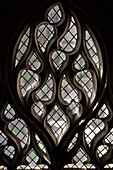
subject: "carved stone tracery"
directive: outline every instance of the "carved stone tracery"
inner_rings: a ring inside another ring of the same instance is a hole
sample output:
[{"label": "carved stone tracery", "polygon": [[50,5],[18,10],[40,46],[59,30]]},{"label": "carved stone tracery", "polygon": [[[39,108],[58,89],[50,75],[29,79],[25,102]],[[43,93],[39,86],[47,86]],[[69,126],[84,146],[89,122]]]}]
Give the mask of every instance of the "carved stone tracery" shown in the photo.
[{"label": "carved stone tracery", "polygon": [[[3,153],[2,160],[6,159],[4,165],[9,166],[8,161],[12,161],[12,168],[25,169],[26,166],[32,169],[42,168],[45,169],[54,167],[55,169],[62,168],[77,168],[96,169],[102,167],[100,166],[111,168],[113,167],[113,163],[109,162],[112,151],[113,135],[113,128],[109,129],[108,126],[112,118],[111,110],[109,105],[106,100],[101,104],[101,108],[98,109],[99,100],[96,102],[101,86],[101,82],[103,82],[103,73],[104,75],[102,53],[95,35],[88,24],[83,25],[80,19],[76,16],[76,12],[74,12],[69,8],[67,12],[61,3],[55,3],[45,12],[45,20],[40,23],[36,23],[34,31],[33,33],[31,25],[26,28],[18,39],[14,52],[15,58],[15,69],[18,73],[17,82],[16,86],[18,95],[23,107],[28,109],[28,116],[33,117],[37,123],[37,127],[40,126],[45,130],[43,135],[33,131],[29,126],[30,122],[27,122],[16,113],[9,100],[2,112],[1,119],[4,123],[4,130],[0,130],[0,152]],[[44,138],[47,135],[48,142],[53,150],[53,155],[51,156],[49,148]],[[60,153],[58,160],[56,159],[57,152],[57,148]],[[15,163],[19,155],[20,157],[19,163]],[[69,133],[68,140],[63,143]],[[65,30],[60,30],[66,24]],[[63,152],[65,148],[65,157],[63,157]],[[17,69],[22,65],[21,70]],[[62,163],[59,165],[60,158]],[[92,106],[92,112],[89,111]],[[76,129],[80,127],[81,131]],[[68,15],[68,19],[65,17]]]}]

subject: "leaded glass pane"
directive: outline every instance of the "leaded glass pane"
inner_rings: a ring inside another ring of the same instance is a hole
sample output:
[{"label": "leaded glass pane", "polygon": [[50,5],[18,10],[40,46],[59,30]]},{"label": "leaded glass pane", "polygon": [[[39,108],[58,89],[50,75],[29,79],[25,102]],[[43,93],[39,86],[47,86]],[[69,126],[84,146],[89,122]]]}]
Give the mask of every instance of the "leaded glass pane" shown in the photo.
[{"label": "leaded glass pane", "polygon": [[94,138],[96,135],[97,134],[102,130],[104,129],[105,125],[100,119],[95,119],[95,118],[91,120],[90,120],[86,126],[85,131],[85,139],[88,145],[90,146],[91,142]]},{"label": "leaded glass pane", "polygon": [[[11,62],[16,64],[10,68],[13,70],[11,75],[7,76],[5,88],[6,98],[1,104],[0,141],[0,151],[1,157],[0,159],[1,167],[7,165],[6,168],[13,169],[48,169],[52,170],[71,169],[96,169],[105,167],[112,168],[112,159],[105,159],[105,156],[111,157],[113,140],[113,134],[111,105],[112,101],[109,105],[109,96],[102,100],[102,95],[105,96],[107,86],[107,82],[102,76],[106,73],[103,69],[103,60],[101,50],[98,43],[98,40],[85,19],[81,19],[82,14],[79,14],[79,9],[73,8],[68,1],[54,4],[51,0],[47,5],[48,7],[42,5],[42,13],[38,8],[33,18],[33,22],[29,21],[28,25],[22,32],[16,43]],[[94,156],[95,162],[90,153],[91,151]]]},{"label": "leaded glass pane", "polygon": [[9,158],[13,159],[14,157],[15,152],[15,148],[12,146],[7,146],[4,148],[4,152],[6,156],[7,155]]},{"label": "leaded glass pane", "polygon": [[77,35],[77,28],[75,22],[75,20],[72,16],[71,19],[69,26],[67,31],[66,29],[66,32],[63,37],[60,41],[60,43],[59,43],[62,50],[64,50],[66,52],[73,52],[71,51],[75,50],[77,38],[78,38]]},{"label": "leaded glass pane", "polygon": [[16,67],[18,63],[21,59],[25,53],[28,47],[30,35],[30,29],[29,27],[25,33],[23,33],[22,37],[18,46],[17,54],[16,55],[15,65]]},{"label": "leaded glass pane", "polygon": [[49,9],[47,15],[47,19],[48,19],[50,23],[54,24],[58,23],[62,20],[63,16],[63,13],[61,12],[63,12],[60,5],[59,4],[57,5],[58,4],[55,5],[51,8]]},{"label": "leaded glass pane", "polygon": [[28,131],[27,127],[25,123],[22,119],[15,119],[15,120],[10,123],[9,123],[8,127],[11,132],[16,136],[17,136],[20,141],[22,147],[23,147],[27,144],[28,140]]},{"label": "leaded glass pane", "polygon": [[54,27],[47,23],[43,23],[39,25],[36,29],[36,43],[40,48],[42,51],[43,52],[45,52],[46,48],[48,44],[51,40],[53,37],[55,33],[55,31]]},{"label": "leaded glass pane", "polygon": [[5,134],[0,130],[0,146],[7,144],[7,140],[8,140]]}]

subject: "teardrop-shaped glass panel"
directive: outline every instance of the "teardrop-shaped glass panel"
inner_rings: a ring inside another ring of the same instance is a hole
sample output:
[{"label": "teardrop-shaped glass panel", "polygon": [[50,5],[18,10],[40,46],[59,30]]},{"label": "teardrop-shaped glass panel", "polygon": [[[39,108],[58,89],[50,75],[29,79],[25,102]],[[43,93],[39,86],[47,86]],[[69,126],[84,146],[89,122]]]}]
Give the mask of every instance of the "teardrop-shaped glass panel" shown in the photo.
[{"label": "teardrop-shaped glass panel", "polygon": [[35,36],[35,40],[38,47],[39,45],[39,49],[40,48],[42,52],[45,52],[46,49],[48,44],[54,36],[55,34],[55,30],[53,26],[47,23],[42,23],[36,27]]},{"label": "teardrop-shaped glass panel", "polygon": [[86,142],[88,145],[89,146],[90,146],[92,141],[96,135],[104,129],[105,125],[102,121],[102,120],[94,118],[88,122],[85,128],[85,138]]},{"label": "teardrop-shaped glass panel", "polygon": [[62,50],[64,50],[66,52],[71,52],[75,50],[77,44],[78,34],[76,23],[75,19],[73,18],[75,17],[71,17],[70,23],[68,29],[67,28],[65,32],[63,37],[62,35],[62,37],[59,41],[59,44]]},{"label": "teardrop-shaped glass panel", "polygon": [[22,148],[27,144],[29,140],[28,137],[29,133],[28,135],[28,129],[26,124],[22,119],[18,118],[19,119],[14,119],[16,120],[12,121],[8,124],[8,128],[19,140],[21,144]]},{"label": "teardrop-shaped glass panel", "polygon": [[16,56],[15,62],[15,66],[17,66],[18,63],[25,53],[28,48],[28,46],[30,38],[30,28],[28,28],[26,32],[23,33],[21,39],[20,39],[17,51]]},{"label": "teardrop-shaped glass panel", "polygon": [[18,81],[16,82],[18,82],[17,86],[18,88],[18,92],[21,93],[24,98],[25,96],[29,90],[30,90],[37,87],[39,84],[39,75],[35,73],[34,73],[31,71],[26,69],[22,69],[24,70],[21,70],[19,76],[18,77]]},{"label": "teardrop-shaped glass panel", "polygon": [[47,18],[51,25],[52,24],[56,24],[62,21],[64,14],[62,10],[61,4],[56,4],[51,7],[49,9],[47,13]]}]

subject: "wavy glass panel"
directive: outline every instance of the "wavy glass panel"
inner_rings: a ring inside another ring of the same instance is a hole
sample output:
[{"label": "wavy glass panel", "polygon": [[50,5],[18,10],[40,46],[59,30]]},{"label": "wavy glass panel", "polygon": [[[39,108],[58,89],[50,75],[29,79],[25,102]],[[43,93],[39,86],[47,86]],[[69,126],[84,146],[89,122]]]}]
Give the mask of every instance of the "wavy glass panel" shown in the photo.
[{"label": "wavy glass panel", "polygon": [[113,127],[107,135],[106,135],[104,140],[106,144],[113,144]]},{"label": "wavy glass panel", "polygon": [[26,52],[27,51],[30,38],[30,28],[28,28],[26,32],[23,33],[21,38],[19,42],[18,49],[16,55],[15,65],[16,67],[18,63]]},{"label": "wavy glass panel", "polygon": [[50,131],[48,132],[53,133],[56,143],[60,143],[59,142],[64,134],[67,130],[69,126],[67,117],[66,116],[57,105],[56,104],[50,113],[49,115],[48,113],[47,119],[47,123],[51,129],[48,130]]},{"label": "wavy glass panel", "polygon": [[105,125],[106,124],[101,121],[103,120],[97,119],[93,118],[95,119],[90,120],[87,124],[85,128],[85,138],[86,142],[90,148],[90,146],[92,141],[96,135],[104,129]]},{"label": "wavy glass panel", "polygon": [[75,79],[77,83],[81,86],[81,88],[85,90],[85,92],[90,100],[93,101],[95,97],[96,89],[96,84],[97,86],[96,82],[93,72],[92,72],[88,70],[84,70],[79,72],[75,75]]},{"label": "wavy glass panel", "polygon": [[32,54],[28,60],[28,65],[31,69],[31,70],[35,71],[39,69],[41,65],[41,63],[38,58],[38,55],[36,53],[32,53]]},{"label": "wavy glass panel", "polygon": [[18,138],[21,144],[22,148],[27,144],[28,144],[28,140],[29,142],[28,137],[28,131],[27,127],[25,123],[22,119],[15,119],[15,120],[10,122],[8,126],[9,130]]},{"label": "wavy glass panel", "polygon": [[52,6],[53,7],[49,9],[47,14],[47,18],[48,20],[51,24],[55,24],[59,23],[62,19],[64,14],[62,10],[61,5],[57,4],[56,4]]},{"label": "wavy glass panel", "polygon": [[41,116],[45,115],[45,108],[42,102],[38,101],[40,102],[35,102],[37,103],[33,104],[32,109],[33,107],[33,113],[37,118],[37,116]]},{"label": "wavy glass panel", "polygon": [[99,46],[95,37],[89,30],[86,30],[85,33],[85,41],[87,50],[89,54],[90,59],[91,59],[96,66],[99,72],[100,72],[100,76],[102,77],[103,72],[103,68],[102,57]]},{"label": "wavy glass panel", "polygon": [[15,116],[15,112],[9,103],[5,109],[4,114],[4,115],[7,119],[12,120],[13,120]]},{"label": "wavy glass panel", "polygon": [[30,90],[37,87],[39,84],[39,78],[38,74],[35,73],[30,70],[25,69],[21,71],[19,77],[18,76],[19,82],[18,86],[20,93],[21,93],[24,98],[25,96],[29,90]]},{"label": "wavy glass panel", "polygon": [[81,104],[76,102],[72,101],[70,105],[68,107],[68,111],[74,116],[76,116],[76,118],[80,117],[83,111],[83,108]]},{"label": "wavy glass panel", "polygon": [[77,102],[79,102],[80,98],[79,93],[76,89],[72,89],[74,88],[70,86],[72,85],[69,84],[67,79],[65,75],[64,74],[61,84],[61,95],[62,99],[66,102],[69,103],[73,100]]},{"label": "wavy glass panel", "polygon": [[85,61],[81,54],[79,54],[79,55],[75,61],[74,64],[74,68],[78,70],[80,70],[84,69],[85,65]]},{"label": "wavy glass panel", "polygon": [[40,48],[42,52],[45,52],[46,48],[48,44],[54,36],[55,34],[55,30],[53,26],[47,23],[41,23],[40,25],[36,27],[36,33],[35,31],[36,36],[35,34],[35,40],[38,47],[39,45],[39,49]]},{"label": "wavy glass panel", "polygon": [[102,108],[100,109],[98,113],[98,117],[102,119],[103,118],[105,118],[109,116],[109,111],[106,104],[103,104]]},{"label": "wavy glass panel", "polygon": [[56,70],[59,70],[65,62],[67,58],[65,54],[64,52],[63,54],[63,52],[59,50],[54,50],[56,51],[52,52],[51,57],[52,62]]},{"label": "wavy glass panel", "polygon": [[36,133],[35,135],[36,141],[40,149],[45,153],[46,153],[46,149],[43,143],[40,139]]},{"label": "wavy glass panel", "polygon": [[97,150],[98,155],[100,158],[108,152],[109,148],[107,145],[100,145]]},{"label": "wavy glass panel", "polygon": [[59,44],[62,50],[64,50],[66,52],[73,52],[71,51],[75,50],[76,45],[78,36],[77,35],[77,29],[75,20],[72,16],[71,19],[68,29],[65,31],[63,38],[59,40]]},{"label": "wavy glass panel", "polygon": [[0,130],[0,146],[6,145],[7,144],[8,140],[7,136]]},{"label": "wavy glass panel", "polygon": [[78,138],[78,133],[77,133],[72,140],[69,145],[67,151],[69,152],[75,145],[76,147],[76,143]]},{"label": "wavy glass panel", "polygon": [[48,78],[44,86],[40,89],[35,92],[35,96],[39,101],[41,99],[43,101],[47,101],[51,99],[53,94],[54,87],[53,86],[53,78],[51,74],[49,74]]}]

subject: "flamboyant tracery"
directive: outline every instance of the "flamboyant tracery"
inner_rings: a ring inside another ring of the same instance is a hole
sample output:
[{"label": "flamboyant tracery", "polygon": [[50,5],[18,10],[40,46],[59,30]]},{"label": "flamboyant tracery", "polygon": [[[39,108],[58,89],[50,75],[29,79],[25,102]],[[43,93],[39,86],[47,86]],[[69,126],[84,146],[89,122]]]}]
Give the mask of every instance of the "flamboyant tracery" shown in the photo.
[{"label": "flamboyant tracery", "polygon": [[[31,115],[28,115],[35,118],[37,122],[37,128],[39,124],[46,130],[46,134],[50,137],[54,144],[53,151],[53,160],[56,161],[56,165],[53,165],[52,159],[50,155],[50,151],[46,146],[46,141],[41,138],[41,134],[34,133],[27,122],[17,114],[9,101],[1,114],[2,121],[5,122],[4,130],[0,130],[0,141],[1,153],[3,153],[3,159],[9,160],[14,163],[19,155],[21,161],[15,165],[17,169],[23,169],[27,168],[36,169],[45,169],[49,168],[51,169],[58,164],[59,168],[86,168],[95,169],[101,166],[101,162],[104,162],[106,155],[111,153],[111,146],[113,142],[113,128],[108,132],[108,123],[112,117],[109,105],[106,101],[96,113],[93,113],[98,104],[95,100],[98,93],[103,76],[103,62],[100,48],[96,38],[89,26],[81,23],[81,20],[76,16],[76,12],[70,10],[67,12],[61,3],[53,4],[53,5],[46,10],[44,15],[45,19],[41,22],[35,23],[34,33],[32,30],[32,25],[26,28],[20,36],[15,47],[14,54],[15,70],[18,70],[19,66],[23,65],[18,72],[17,82],[16,86],[18,95],[25,108],[27,108]],[[65,155],[63,159],[62,149],[59,154],[62,163],[59,165],[59,160],[57,161],[55,153],[57,148],[65,148]],[[111,163],[103,163],[102,166],[106,168],[112,168],[113,164]],[[73,128],[75,123],[83,129],[80,132]],[[70,133],[70,137],[65,141],[66,147],[62,145],[66,135]],[[93,105],[92,112],[88,112],[88,109]],[[63,160],[70,155],[67,163]],[[94,162],[91,154],[93,153],[95,161]],[[68,13],[68,18],[66,17]]]}]

